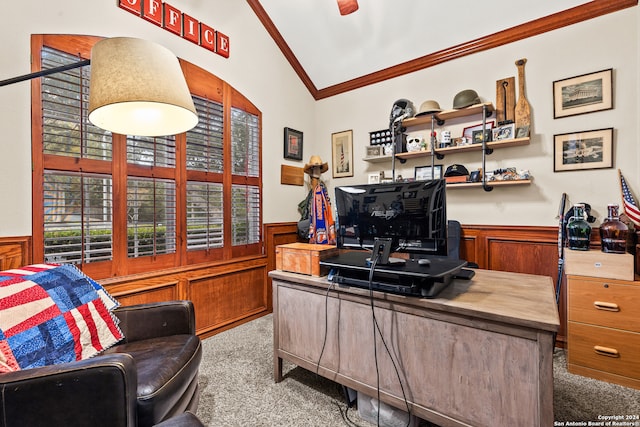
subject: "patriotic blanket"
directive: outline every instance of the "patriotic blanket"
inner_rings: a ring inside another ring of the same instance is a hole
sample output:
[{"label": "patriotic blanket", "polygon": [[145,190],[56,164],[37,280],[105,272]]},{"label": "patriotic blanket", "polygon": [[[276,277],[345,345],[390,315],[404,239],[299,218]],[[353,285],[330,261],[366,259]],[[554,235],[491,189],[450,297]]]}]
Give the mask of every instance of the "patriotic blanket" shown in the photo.
[{"label": "patriotic blanket", "polygon": [[95,356],[120,341],[123,337],[116,318],[111,312],[118,304],[101,285],[85,275],[73,265],[38,264],[0,272],[0,372],[7,372],[85,359]]}]

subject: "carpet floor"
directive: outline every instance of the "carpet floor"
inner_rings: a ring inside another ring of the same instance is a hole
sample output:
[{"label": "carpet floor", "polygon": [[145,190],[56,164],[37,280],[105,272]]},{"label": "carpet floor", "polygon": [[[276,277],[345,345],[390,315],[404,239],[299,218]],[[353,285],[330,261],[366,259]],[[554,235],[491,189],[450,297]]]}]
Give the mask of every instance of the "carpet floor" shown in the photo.
[{"label": "carpet floor", "polygon": [[[200,371],[201,396],[197,415],[207,427],[264,426],[310,427],[355,426],[370,427],[375,425],[360,417],[357,409],[347,407],[342,387],[335,383],[285,361],[283,365],[284,380],[278,384],[273,381],[273,325],[272,316],[268,315],[203,340],[203,358]],[[640,420],[634,417],[640,416],[640,391],[568,373],[566,369],[565,351],[557,348],[554,354],[554,416],[556,426],[583,425],[600,425],[587,423],[602,421],[604,417],[622,417],[619,421],[631,420],[630,426],[640,426]],[[418,424],[422,427],[432,425],[423,420]]]}]

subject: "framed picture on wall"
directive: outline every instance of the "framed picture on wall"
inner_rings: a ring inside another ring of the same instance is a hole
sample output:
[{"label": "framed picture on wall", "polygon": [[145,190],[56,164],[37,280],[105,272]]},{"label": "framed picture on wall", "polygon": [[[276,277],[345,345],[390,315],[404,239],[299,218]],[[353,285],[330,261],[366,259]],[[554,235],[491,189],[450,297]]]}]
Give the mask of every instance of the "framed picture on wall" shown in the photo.
[{"label": "framed picture on wall", "polygon": [[569,171],[608,168],[613,168],[613,128],[602,129],[554,135],[554,171]]},{"label": "framed picture on wall", "polygon": [[353,130],[341,131],[343,132],[332,133],[332,174],[333,178],[350,177],[354,175],[353,166]]},{"label": "framed picture on wall", "polygon": [[286,127],[284,129],[284,159],[302,160],[303,150],[303,133],[300,131]]},{"label": "framed picture on wall", "polygon": [[612,95],[612,68],[600,71],[555,81],[553,83],[554,111],[554,118],[558,118],[576,115],[605,110],[613,108]]}]

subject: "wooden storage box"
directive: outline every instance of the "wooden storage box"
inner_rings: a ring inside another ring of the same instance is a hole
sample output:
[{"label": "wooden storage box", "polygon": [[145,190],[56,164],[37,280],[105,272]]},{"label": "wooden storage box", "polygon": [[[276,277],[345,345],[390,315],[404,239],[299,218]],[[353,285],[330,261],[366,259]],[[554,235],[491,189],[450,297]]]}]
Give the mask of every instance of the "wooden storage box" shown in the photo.
[{"label": "wooden storage box", "polygon": [[319,264],[321,260],[338,255],[338,251],[337,246],[329,245],[302,243],[293,243],[289,244],[276,246],[276,269],[279,270],[304,274],[314,276],[323,276],[327,274],[328,270]]},{"label": "wooden storage box", "polygon": [[565,255],[565,271],[567,275],[574,275],[595,277],[633,281],[635,277],[634,268],[634,259],[633,255],[627,253],[623,254],[618,254],[606,253],[598,250],[580,251],[572,250],[567,248],[564,253]]}]

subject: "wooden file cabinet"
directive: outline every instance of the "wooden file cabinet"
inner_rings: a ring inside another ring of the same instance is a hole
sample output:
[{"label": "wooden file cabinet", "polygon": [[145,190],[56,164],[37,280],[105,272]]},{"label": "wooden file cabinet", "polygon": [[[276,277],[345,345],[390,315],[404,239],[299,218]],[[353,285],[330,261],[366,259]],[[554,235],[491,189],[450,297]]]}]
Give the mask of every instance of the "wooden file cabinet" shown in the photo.
[{"label": "wooden file cabinet", "polygon": [[569,372],[640,389],[640,282],[572,275],[568,275],[568,355],[567,360]]}]

